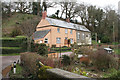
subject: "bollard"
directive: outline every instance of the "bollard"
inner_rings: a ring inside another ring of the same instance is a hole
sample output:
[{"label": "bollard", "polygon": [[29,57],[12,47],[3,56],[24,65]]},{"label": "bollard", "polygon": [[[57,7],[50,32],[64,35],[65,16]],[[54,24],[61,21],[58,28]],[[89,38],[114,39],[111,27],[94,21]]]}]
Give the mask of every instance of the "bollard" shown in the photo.
[{"label": "bollard", "polygon": [[16,72],[16,62],[14,62],[13,71],[14,75]]}]

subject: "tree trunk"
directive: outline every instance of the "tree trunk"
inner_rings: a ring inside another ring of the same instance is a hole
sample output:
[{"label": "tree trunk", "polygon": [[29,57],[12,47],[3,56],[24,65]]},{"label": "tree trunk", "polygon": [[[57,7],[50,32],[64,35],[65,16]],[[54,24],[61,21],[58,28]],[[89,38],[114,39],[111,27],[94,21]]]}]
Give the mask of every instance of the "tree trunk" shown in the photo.
[{"label": "tree trunk", "polygon": [[27,51],[30,52],[31,50],[31,40],[28,36],[27,41],[27,46],[28,44],[27,48]]}]

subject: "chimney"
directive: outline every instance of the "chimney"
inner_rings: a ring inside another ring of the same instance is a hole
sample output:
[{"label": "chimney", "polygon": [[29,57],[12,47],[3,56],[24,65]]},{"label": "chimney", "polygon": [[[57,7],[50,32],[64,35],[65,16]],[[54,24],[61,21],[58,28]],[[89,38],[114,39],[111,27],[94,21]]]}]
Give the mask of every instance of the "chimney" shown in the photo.
[{"label": "chimney", "polygon": [[42,13],[42,19],[45,19],[47,15],[47,13],[48,12],[44,11]]},{"label": "chimney", "polygon": [[68,22],[69,24],[70,21],[69,17],[68,19],[67,17],[66,22]]}]

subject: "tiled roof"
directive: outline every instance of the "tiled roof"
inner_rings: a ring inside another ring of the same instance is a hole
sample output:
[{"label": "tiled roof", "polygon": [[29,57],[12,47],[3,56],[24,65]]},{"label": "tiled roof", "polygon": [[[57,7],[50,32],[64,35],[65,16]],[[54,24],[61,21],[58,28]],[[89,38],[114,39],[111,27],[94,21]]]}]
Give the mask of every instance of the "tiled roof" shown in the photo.
[{"label": "tiled roof", "polygon": [[33,36],[34,36],[34,40],[41,39],[39,38],[44,38],[45,36],[46,35],[47,35],[50,30],[43,30],[39,31],[36,31]]},{"label": "tiled roof", "polygon": [[59,27],[69,28],[78,30],[90,32],[85,26],[72,23],[68,23],[68,22],[56,19],[54,19],[46,17],[46,19],[50,24],[51,25],[55,25]]}]

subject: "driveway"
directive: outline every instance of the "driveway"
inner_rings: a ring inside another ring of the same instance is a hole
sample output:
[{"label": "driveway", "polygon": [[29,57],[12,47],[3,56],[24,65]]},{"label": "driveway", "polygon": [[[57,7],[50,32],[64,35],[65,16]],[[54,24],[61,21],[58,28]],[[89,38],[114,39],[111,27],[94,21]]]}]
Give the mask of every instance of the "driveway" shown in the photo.
[{"label": "driveway", "polygon": [[15,61],[20,60],[20,56],[0,56],[0,59],[2,59],[2,70],[6,68],[6,67],[10,65]]}]

